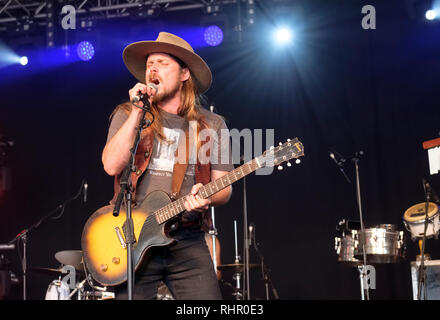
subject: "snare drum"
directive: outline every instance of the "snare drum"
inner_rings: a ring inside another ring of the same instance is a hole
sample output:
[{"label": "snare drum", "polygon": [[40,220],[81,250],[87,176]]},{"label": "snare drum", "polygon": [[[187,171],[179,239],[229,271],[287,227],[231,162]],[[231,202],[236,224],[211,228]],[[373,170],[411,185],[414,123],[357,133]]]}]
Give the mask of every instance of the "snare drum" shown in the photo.
[{"label": "snare drum", "polygon": [[[405,226],[407,230],[411,233],[411,237],[414,241],[417,238],[422,238],[425,226],[426,208],[426,201],[412,206],[406,210],[403,217]],[[433,202],[429,202],[428,209],[428,224],[426,232],[426,238],[437,237],[440,229],[440,218],[439,209],[437,205]]]},{"label": "snare drum", "polygon": [[[365,251],[368,263],[395,263],[403,261],[405,254],[404,235],[403,231],[398,231],[395,225],[385,224],[370,228],[365,228]],[[363,259],[363,252],[362,243],[363,239],[361,230],[353,230],[354,250],[354,257],[358,259]]]}]

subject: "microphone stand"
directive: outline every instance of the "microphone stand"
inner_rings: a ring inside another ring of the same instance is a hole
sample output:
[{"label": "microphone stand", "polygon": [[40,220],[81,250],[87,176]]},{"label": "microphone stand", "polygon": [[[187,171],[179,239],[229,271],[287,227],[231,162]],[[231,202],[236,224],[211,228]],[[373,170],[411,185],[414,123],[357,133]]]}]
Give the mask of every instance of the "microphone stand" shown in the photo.
[{"label": "microphone stand", "polygon": [[[127,251],[127,278],[128,300],[133,300],[134,277],[133,258],[132,252],[134,243],[136,242],[134,234],[134,227],[132,217],[132,191],[133,191],[130,177],[132,172],[136,172],[137,169],[134,162],[137,149],[141,138],[142,130],[150,126],[154,120],[154,116],[150,113],[150,105],[147,94],[142,101],[145,107],[140,107],[134,103],[131,104],[142,109],[143,111],[137,130],[135,139],[133,146],[130,150],[130,158],[122,173],[120,181],[120,189],[113,212],[113,216],[117,217],[119,213],[124,196],[125,194],[126,220],[123,226]],[[153,121],[144,119],[147,113],[151,114],[153,117]]]},{"label": "microphone stand", "polygon": [[[212,226],[209,231],[210,236],[211,235],[213,254],[213,261],[214,269],[217,275],[218,270],[217,269],[217,258],[216,237],[218,234],[215,224],[215,211],[214,206],[211,206],[211,212]],[[213,114],[214,110],[214,106],[212,104],[210,107],[210,110]]]},{"label": "microphone stand", "polygon": [[431,193],[429,188],[426,188],[426,184],[423,180],[423,184],[425,196],[425,217],[424,230],[422,238],[421,257],[420,265],[418,269],[418,283],[417,300],[421,300],[421,289],[423,284],[424,292],[424,300],[427,300],[426,274],[426,268],[424,264],[425,256],[426,233],[429,222],[429,214],[428,216],[429,205],[431,197]]},{"label": "microphone stand", "polygon": [[250,244],[248,232],[247,211],[247,206],[246,183],[246,176],[244,176],[243,179],[243,212],[244,242],[244,256],[245,272],[245,276],[244,274],[245,281],[243,281],[244,291],[245,293],[246,291],[246,296],[247,300],[250,300],[250,287],[249,264],[249,250]]},{"label": "microphone stand", "polygon": [[360,184],[359,171],[359,166],[360,156],[363,155],[363,151],[355,152],[355,156],[351,159],[355,163],[356,179],[356,186],[357,200],[359,212],[360,221],[361,229],[361,236],[360,238],[362,246],[363,260],[363,265],[357,266],[360,274],[361,288],[361,294],[362,300],[369,300],[369,288],[366,277],[367,273],[367,259],[366,255],[365,246],[366,238],[364,225],[363,220],[361,198]]},{"label": "microphone stand", "polygon": [[[367,258],[365,248],[365,244],[366,238],[364,225],[363,220],[362,208],[361,199],[360,182],[359,173],[359,166],[360,156],[364,155],[363,150],[355,153],[354,157],[351,158],[355,165],[356,181],[356,195],[359,213],[360,220],[361,232],[360,241],[362,245],[363,265],[358,265],[358,270],[360,275],[361,289],[361,296],[362,300],[369,300],[369,289],[366,276],[367,274]],[[334,152],[330,152],[330,156],[335,162],[338,166],[340,170],[343,174],[347,182],[352,183],[348,177],[343,169],[343,163],[345,163],[345,159],[341,157],[341,161],[337,161],[333,153]]]},{"label": "microphone stand", "polygon": [[[23,245],[23,257],[20,257],[22,270],[22,274],[23,290],[22,294],[23,296],[23,300],[27,300],[27,251],[28,237],[29,233],[40,226],[42,222],[50,218],[54,220],[61,218],[64,212],[66,205],[70,202],[77,199],[81,194],[84,188],[85,180],[84,178],[81,184],[81,187],[77,194],[70,199],[67,200],[62,204],[58,206],[52,211],[48,214],[42,217],[39,221],[27,228],[22,231],[13,239],[7,243],[11,245],[16,242],[21,241]],[[58,216],[52,217],[57,211],[61,210],[61,212]]]}]

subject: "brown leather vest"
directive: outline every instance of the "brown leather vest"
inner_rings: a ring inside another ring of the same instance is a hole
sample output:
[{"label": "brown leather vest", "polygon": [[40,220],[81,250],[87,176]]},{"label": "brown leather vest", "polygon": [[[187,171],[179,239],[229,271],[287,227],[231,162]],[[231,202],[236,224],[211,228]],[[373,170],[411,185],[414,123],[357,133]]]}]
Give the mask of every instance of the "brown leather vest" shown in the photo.
[{"label": "brown leather vest", "polygon": [[[137,151],[135,155],[135,165],[136,171],[131,173],[131,181],[133,193],[133,202],[136,203],[135,197],[138,180],[147,169],[151,157],[154,138],[154,131],[150,128],[148,128],[143,131],[141,140],[139,143]],[[189,152],[189,140],[188,127],[185,131],[186,137],[186,163],[180,163],[176,161],[173,168],[172,187],[172,193],[171,197],[174,198],[178,196],[188,164]],[[211,167],[210,163],[205,164],[201,164],[198,157],[195,166],[195,181],[204,185],[210,182],[211,178]],[[207,233],[212,226],[212,220],[209,214],[209,210],[202,213],[202,229]],[[115,176],[114,183],[114,196],[110,203],[110,204],[114,204],[119,193],[120,189],[120,180],[121,174]],[[197,155],[201,145],[209,142],[209,140],[197,145]],[[210,156],[210,151],[208,147],[207,156]],[[175,157],[177,157],[179,148],[177,148]],[[202,123],[201,127],[204,127]]]}]

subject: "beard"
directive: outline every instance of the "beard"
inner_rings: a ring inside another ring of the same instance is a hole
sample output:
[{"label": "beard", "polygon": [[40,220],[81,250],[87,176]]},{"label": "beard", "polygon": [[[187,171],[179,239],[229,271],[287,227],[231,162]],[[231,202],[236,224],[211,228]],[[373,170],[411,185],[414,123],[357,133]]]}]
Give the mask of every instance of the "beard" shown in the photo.
[{"label": "beard", "polygon": [[163,103],[168,101],[175,97],[175,96],[180,90],[181,83],[177,81],[176,81],[172,87],[170,89],[166,90],[165,90],[161,93],[154,96],[152,101],[157,104],[159,103]]}]

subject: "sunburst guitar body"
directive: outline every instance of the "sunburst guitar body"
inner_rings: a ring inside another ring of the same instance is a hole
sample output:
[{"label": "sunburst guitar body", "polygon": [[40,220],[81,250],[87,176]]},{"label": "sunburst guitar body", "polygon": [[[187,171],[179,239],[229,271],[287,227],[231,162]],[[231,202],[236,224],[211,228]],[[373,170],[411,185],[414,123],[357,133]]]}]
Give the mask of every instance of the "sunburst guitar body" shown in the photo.
[{"label": "sunburst guitar body", "polygon": [[[124,231],[124,224],[126,220],[126,211],[121,209],[118,217],[113,216],[113,210],[114,206],[109,205],[99,209],[90,216],[84,228],[81,240],[85,263],[88,270],[94,279],[103,285],[108,286],[114,286],[124,283],[127,279],[127,252]],[[150,248],[160,246],[165,246],[171,244],[174,240],[167,235],[166,228],[166,224],[158,224],[154,216],[150,214],[163,207],[171,203],[171,199],[165,192],[159,191],[154,191],[148,195],[141,205],[132,210],[132,218],[134,226],[134,233],[136,242],[133,246],[133,263],[136,271],[147,259],[148,253]]]}]

